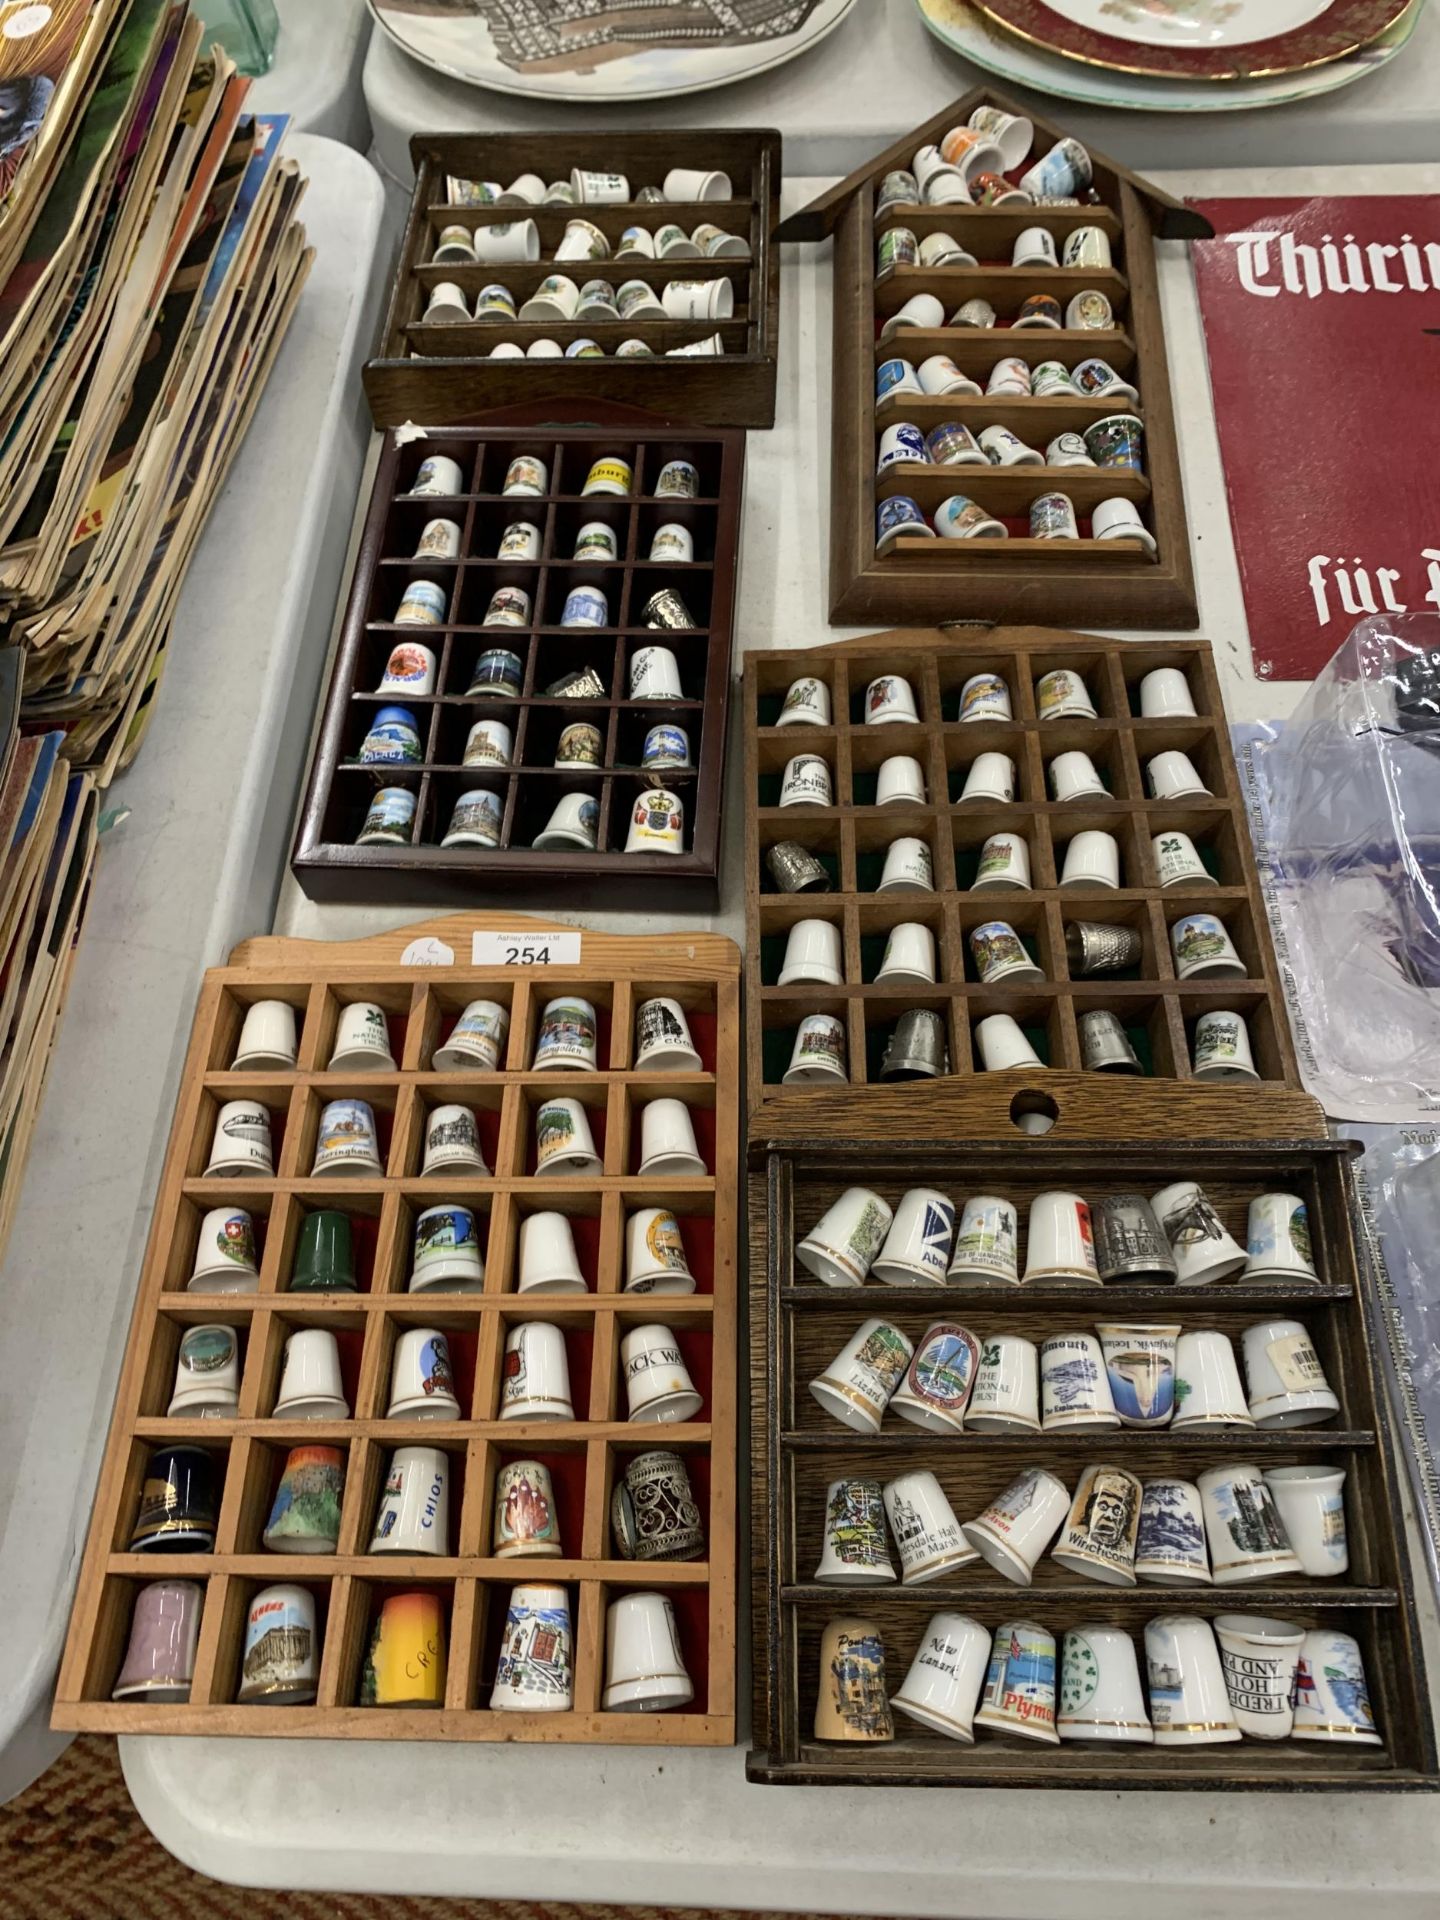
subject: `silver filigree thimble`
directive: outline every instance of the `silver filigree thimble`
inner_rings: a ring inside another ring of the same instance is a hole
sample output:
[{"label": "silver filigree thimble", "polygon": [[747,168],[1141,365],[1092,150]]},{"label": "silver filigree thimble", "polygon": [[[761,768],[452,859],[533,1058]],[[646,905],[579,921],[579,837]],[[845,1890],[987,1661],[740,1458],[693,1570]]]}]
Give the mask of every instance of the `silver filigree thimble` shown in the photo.
[{"label": "silver filigree thimble", "polygon": [[1143,950],[1141,936],[1137,929],[1122,925],[1082,922],[1074,922],[1066,928],[1066,951],[1069,960],[1083,976],[1117,971],[1140,963]]},{"label": "silver filigree thimble", "polygon": [[1123,1193],[1092,1199],[1090,1206],[1097,1267],[1102,1281],[1127,1280],[1175,1281],[1178,1266],[1146,1196],[1138,1193]]},{"label": "silver filigree thimble", "polygon": [[949,1070],[944,1024],[940,1015],[928,1009],[909,1009],[901,1016],[885,1050],[880,1071],[881,1081],[901,1081],[911,1079],[935,1077]]},{"label": "silver filigree thimble", "polygon": [[673,589],[667,588],[659,591],[646,603],[642,613],[643,625],[648,628],[679,631],[696,629],[697,624],[679,595]]},{"label": "silver filigree thimble", "polygon": [[606,684],[593,667],[586,666],[569,672],[545,688],[546,697],[579,698],[603,698],[607,690]]},{"label": "silver filigree thimble", "polygon": [[774,844],[766,853],[766,864],[778,888],[787,893],[810,892],[828,892],[831,888],[830,876],[823,864],[805,848],[792,842]]}]

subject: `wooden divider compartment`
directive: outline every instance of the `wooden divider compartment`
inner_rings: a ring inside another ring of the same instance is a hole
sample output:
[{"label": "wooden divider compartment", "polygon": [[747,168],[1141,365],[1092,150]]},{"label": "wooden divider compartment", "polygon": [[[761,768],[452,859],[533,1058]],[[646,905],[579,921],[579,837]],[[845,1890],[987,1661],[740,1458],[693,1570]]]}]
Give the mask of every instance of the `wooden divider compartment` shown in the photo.
[{"label": "wooden divider compartment", "polygon": [[[986,617],[1021,609],[1032,619],[1080,619],[1102,625],[1192,629],[1198,618],[1156,270],[1155,234],[1192,237],[1211,231],[1204,220],[1092,146],[1094,201],[1071,206],[892,205],[875,210],[881,179],[985,105],[1030,118],[1036,130],[1031,156],[1007,174],[1014,183],[1065,131],[984,85],[971,91],[781,224],[781,240],[835,237],[829,618],[834,623]],[[1144,423],[1141,472],[1056,466],[893,466],[876,475],[879,437],[887,426],[910,421],[927,434],[942,422],[1006,427],[1043,454],[1050,439],[1118,412],[1138,414]],[[943,353],[984,388],[995,363],[1008,356],[1074,365],[1097,356],[1138,389],[1139,399],[876,395],[877,369],[900,356],[914,364]],[[1009,539],[955,539],[903,534],[877,555],[877,505],[896,493],[913,497],[928,521],[947,496],[964,494],[1006,524]],[[1079,227],[1099,227],[1111,245],[1111,268],[1011,265],[1013,246],[1023,228],[1048,230],[1062,259],[1065,238]],[[876,279],[879,238],[895,228],[950,235],[976,260],[976,266],[904,266]],[[1094,289],[1110,299],[1115,325],[1103,330],[1014,326],[1020,307],[1032,294],[1054,295],[1064,312],[1075,293]],[[1093,538],[1089,515],[1099,500],[1132,499],[1158,548],[1153,558],[1139,540]],[[1057,491],[1071,496],[1079,524],[1078,540],[1029,538],[1029,506],[1038,496]],[[945,309],[944,325],[880,336],[884,323],[917,293],[934,294]],[[952,324],[960,305],[977,297],[994,307],[997,324],[981,329]]]},{"label": "wooden divider compartment", "polygon": [[[53,1710],[55,1727],[122,1733],[720,1745],[734,1742],[736,1295],[739,1080],[739,952],[715,935],[623,937],[582,931],[579,965],[516,967],[471,964],[472,933],[573,931],[521,916],[462,915],[344,944],[257,937],[203,982]],[[567,1714],[494,1712],[487,1704],[510,1587],[529,1579],[566,1585],[573,1604],[575,1706]],[[605,1606],[618,1592],[656,1590],[673,1598],[696,1699],[677,1713],[633,1714],[602,1711]],[[438,1591],[447,1610],[448,1678],[444,1707],[431,1711],[359,1707],[359,1677],[378,1600],[398,1586]],[[261,1586],[295,1582],[315,1593],[322,1648],[316,1704],[272,1708],[235,1702],[247,1604]],[[609,1499],[625,1458],[658,1447],[684,1456],[705,1527],[706,1556],[690,1562],[627,1562],[612,1544]],[[111,1700],[138,1588],[163,1577],[197,1580],[205,1589],[195,1676],[188,1705]],[[156,1446],[199,1443],[220,1460],[223,1491],[214,1553],[161,1555],[127,1550],[146,1462]],[[371,1555],[366,1549],[390,1450],[403,1444],[437,1446],[451,1456],[450,1552],[442,1558]],[[312,1556],[267,1552],[260,1537],[289,1448],[332,1443],[347,1456],[337,1553]],[[530,1319],[563,1329],[576,1414],[574,1421],[499,1420],[499,1387],[506,1331]],[[665,1426],[627,1420],[618,1343],[633,1325],[670,1325],[705,1402],[695,1419]],[[511,1458],[541,1458],[552,1470],[564,1557],[495,1558],[490,1545],[495,1474]],[[217,1322],[240,1333],[240,1399],[235,1419],[169,1419],[167,1409],[183,1327]],[[407,1291],[415,1212],[446,1200],[477,1212],[486,1267],[481,1292]],[[453,1423],[386,1418],[393,1342],[409,1326],[439,1326],[448,1336],[462,1415]],[[285,1337],[310,1325],[335,1330],[351,1417],[338,1421],[287,1420],[273,1412]],[[532,1176],[532,1101],[542,1093],[580,1096],[603,1129],[604,1172],[590,1179]],[[189,1292],[200,1215],[231,1203],[263,1220],[258,1289],[250,1294]],[[217,1103],[252,1094],[286,1118],[271,1179],[203,1176]],[[689,1296],[624,1291],[625,1219],[645,1204],[675,1211],[697,1286]],[[311,1176],[315,1115],[322,1102],[356,1094],[384,1115],[382,1177]],[[519,1220],[542,1208],[569,1213],[589,1291],[582,1296],[515,1292]],[[302,1215],[322,1205],[351,1215],[361,1286],[356,1293],[293,1292],[290,1281]],[[687,1103],[708,1173],[681,1179],[639,1175],[634,1146],[638,1104],[658,1096]],[[531,1070],[543,1003],[573,990],[597,1003],[600,1064],[593,1074]],[[496,1073],[437,1072],[431,1058],[470,999],[502,999],[512,1011],[506,1052]],[[229,1070],[246,1004],[288,999],[301,1017],[297,1070],[256,1076]],[[685,1005],[703,1070],[653,1075],[634,1068],[634,1009],[658,993]],[[420,1175],[424,1109],[452,1101],[480,1108],[485,1176]],[[351,1076],[328,1071],[339,1005],[373,999],[389,1010],[397,1072]]]},{"label": "wooden divider compartment", "polygon": [[[779,323],[779,251],[772,238],[779,214],[782,138],[773,130],[728,127],[654,133],[560,127],[551,132],[495,135],[417,132],[410,143],[416,183],[391,297],[363,380],[376,424],[384,428],[410,421],[435,426],[488,409],[545,398],[573,418],[574,408],[602,398],[648,409],[673,421],[724,427],[774,425]],[[506,285],[519,307],[551,272],[564,273],[578,285],[602,277],[615,287],[637,278],[660,290],[672,279],[731,279],[734,315],[721,321],[424,322],[423,311],[435,281],[458,283],[471,309],[481,286]],[[625,174],[633,192],[661,184],[672,167],[724,171],[730,175],[734,199],[708,202],[461,207],[448,203],[447,176],[508,183],[523,172],[568,179],[572,167]],[[613,247],[627,226],[655,229],[672,221],[689,233],[704,221],[747,240],[749,257],[693,260],[613,259]],[[433,261],[444,226],[481,227],[534,218],[541,256],[533,263],[463,265]],[[554,260],[567,220],[588,220],[611,241],[612,258],[592,261]],[[502,341],[526,348],[539,338],[597,341],[605,357],[529,359],[488,357]],[[723,356],[668,357],[670,351],[718,333],[723,337]],[[653,356],[616,357],[616,346],[633,338],[650,345]]]},{"label": "wooden divider compartment", "polygon": [[[1036,627],[1000,627],[970,638],[906,629],[814,649],[746,654],[743,687],[746,752],[747,1062],[750,1106],[766,1126],[808,1130],[803,1116],[827,1096],[824,1087],[782,1085],[799,1021],[812,1011],[834,1013],[846,1027],[850,1082],[839,1093],[865,1102],[878,1080],[882,1042],[907,1007],[933,1008],[946,1022],[952,1078],[979,1073],[973,1024],[987,1013],[1013,1012],[1051,1071],[1081,1068],[1078,1017],[1101,1008],[1119,1013],[1146,1068],[1144,1079],[1114,1082],[1117,1098],[1139,1085],[1192,1080],[1194,1022],[1207,1009],[1238,1009],[1246,1019],[1260,1083],[1210,1089],[1229,1103],[1298,1077],[1213,656],[1206,641],[1124,642]],[[1245,978],[1178,980],[1168,930],[1185,912],[1212,911],[1224,921],[1248,970]],[[787,935],[796,920],[826,919],[841,932],[844,978],[841,985],[777,985]],[[1142,934],[1142,962],[1123,973],[1084,976],[1066,957],[1065,930],[1078,920],[1125,924]],[[1043,981],[986,986],[977,975],[967,936],[976,924],[1009,920],[1045,972]],[[908,920],[928,925],[936,938],[937,983],[875,982],[887,931]],[[1075,830],[1111,831],[1121,847],[1121,888],[1059,886],[1064,849]],[[972,890],[979,847],[989,835],[1008,828],[1027,837],[1034,885],[1028,890]],[[900,835],[922,838],[932,849],[934,892],[876,892],[885,847]],[[1145,761],[1170,746],[1187,752],[1213,791],[1209,797],[1164,802],[1146,798]],[[1034,686],[1042,674],[1065,664],[1083,676],[1097,709],[1097,720],[1037,719]],[[1151,840],[1166,827],[1188,832],[1211,869],[1215,885],[1160,887]],[[770,846],[794,840],[818,855],[833,874],[829,892],[779,892],[764,862]],[[1185,672],[1198,717],[1150,720],[1138,717],[1139,681],[1156,666]],[[1110,790],[1108,798],[1060,804],[1051,799],[1046,767],[1057,753],[1087,751]],[[1016,792],[1011,804],[958,800],[968,765],[982,751],[1004,751],[1016,766]],[[831,765],[834,806],[777,805],[785,762],[808,752]],[[907,677],[917,698],[920,724],[863,724],[864,688],[884,673]],[[971,675],[999,673],[1010,687],[1013,721],[958,721],[960,688]],[[926,784],[925,805],[873,805],[879,763],[902,753],[920,760]],[[831,726],[776,725],[785,691],[806,675],[822,680],[831,694]],[[896,1090],[913,1101],[926,1096],[915,1084]]]},{"label": "wooden divider compartment", "polygon": [[[778,1142],[752,1130],[750,1200],[752,1423],[756,1528],[752,1581],[755,1728],[748,1777],[769,1784],[1012,1786],[1059,1788],[1412,1789],[1440,1786],[1440,1775],[1382,1381],[1371,1274],[1358,1257],[1348,1144],[1320,1138],[1198,1137],[1208,1109],[1193,1085],[1138,1103],[1133,1135],[1123,1132],[1132,1115],[1096,1101],[1075,1077],[1057,1083],[1060,1120],[1041,1140],[1013,1133],[994,1089],[955,1089],[928,1139],[909,1137],[898,1094],[869,1138],[828,1129]],[[885,1643],[887,1692],[898,1690],[930,1616],[943,1608],[969,1614],[991,1630],[1007,1619],[1032,1618],[1055,1633],[1086,1625],[1124,1628],[1140,1639],[1146,1621],[1162,1613],[1248,1611],[1341,1629],[1359,1640],[1382,1746],[1349,1748],[1292,1740],[1187,1748],[1015,1742],[982,1727],[966,1747],[897,1714],[893,1743],[845,1745],[812,1738],[820,1636],[828,1619],[853,1614],[877,1621]],[[1072,1489],[1085,1464],[1114,1461],[1142,1478],[1171,1473],[1190,1480],[1217,1463],[1343,1465],[1351,1567],[1336,1580],[1300,1575],[1224,1587],[1103,1586],[1060,1568],[1046,1551],[1027,1590],[980,1563],[931,1584],[848,1587],[816,1583],[827,1483],[853,1473],[883,1480],[924,1467],[935,1473],[961,1521],[970,1520],[1026,1466],[1047,1466]],[[1238,1336],[1245,1326],[1275,1314],[1297,1317],[1310,1330],[1341,1409],[1325,1424],[1297,1429],[1113,1430],[1025,1435],[936,1434],[887,1414],[876,1437],[850,1432],[815,1403],[806,1385],[870,1314],[917,1338],[935,1319],[956,1319],[979,1335],[1008,1331],[1032,1340],[1114,1319],[1163,1320]],[[1023,1237],[1028,1203],[1042,1190],[1149,1193],[1179,1177],[1198,1180],[1243,1245],[1247,1201],[1266,1190],[1298,1193],[1307,1204],[1319,1285],[1231,1280],[1210,1286],[975,1286],[826,1288],[794,1260],[794,1247],[847,1185],[868,1185],[893,1204],[911,1186],[935,1186],[959,1203],[972,1194],[999,1193],[1017,1204]],[[1286,1124],[1323,1119],[1306,1097],[1271,1091],[1261,1103]]]},{"label": "wooden divider compartment", "polygon": [[[293,872],[309,896],[325,900],[464,903],[480,890],[552,894],[558,886],[575,905],[715,901],[745,447],[744,433],[672,431],[630,408],[606,409],[612,425],[453,427],[413,440],[390,435],[377,471],[292,857]],[[678,795],[684,814],[682,853],[625,853],[630,810],[640,793],[659,785]],[[399,704],[418,718],[422,759],[409,765],[361,765],[355,756],[379,708]],[[589,793],[599,802],[598,848],[543,851],[532,846],[562,794]],[[441,847],[459,794],[479,788],[493,790],[504,809],[498,848]],[[409,844],[354,845],[374,793],[382,786],[406,786],[418,795]],[[433,696],[376,692],[391,650],[408,639],[432,648],[439,664]],[[630,700],[630,660],[639,648],[659,644],[676,654],[679,698]],[[480,719],[500,720],[513,731],[512,765],[507,769],[462,766],[468,731]],[[499,647],[520,655],[524,678],[520,697],[468,692],[479,655]],[[640,771],[644,735],[662,722],[681,726],[689,736],[691,769]],[[409,582],[431,581],[447,595],[444,621],[430,626],[396,624],[394,616]],[[601,767],[554,766],[560,731],[579,721],[595,725],[603,739]],[[423,460],[438,454],[456,459],[464,471],[461,495],[413,497],[409,491]],[[631,463],[635,481],[628,497],[580,494],[592,463],[612,454]],[[462,526],[459,557],[441,561],[413,558],[425,522],[443,516]],[[560,624],[567,594],[581,586],[605,593],[611,620],[603,629]],[[545,460],[549,482],[544,496],[501,496],[506,468],[521,453]],[[697,626],[679,631],[646,627],[642,609],[663,588],[677,592]],[[572,558],[580,526],[603,521],[616,531],[617,560],[597,565]],[[540,558],[518,564],[496,558],[503,530],[517,520],[533,523],[541,535]],[[667,462],[684,459],[698,468],[700,492],[694,499],[655,498],[655,479]],[[530,594],[530,619],[522,626],[484,626],[492,594],[504,586]],[[694,557],[689,563],[649,560],[655,530],[669,522],[691,532]],[[595,696],[551,697],[545,692],[567,672],[587,665],[604,684]]]}]

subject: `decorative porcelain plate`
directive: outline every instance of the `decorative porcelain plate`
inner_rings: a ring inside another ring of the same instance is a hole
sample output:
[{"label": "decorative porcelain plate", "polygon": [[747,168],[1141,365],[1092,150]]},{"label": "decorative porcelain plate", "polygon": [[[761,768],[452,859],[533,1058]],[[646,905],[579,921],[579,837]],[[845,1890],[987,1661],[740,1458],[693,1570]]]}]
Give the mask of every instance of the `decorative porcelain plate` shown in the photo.
[{"label": "decorative porcelain plate", "polygon": [[478,87],[535,98],[596,103],[685,94],[730,84],[782,64],[813,48],[843,20],[855,0],[428,0],[426,0],[369,0],[371,12],[385,32],[410,56],[447,75]]},{"label": "decorative porcelain plate", "polygon": [[1171,78],[1230,82],[1291,73],[1337,60],[1369,45],[1404,12],[1409,0],[974,0],[977,7],[1004,28],[1052,54],[1112,70]]},{"label": "decorative porcelain plate", "polygon": [[1162,78],[1083,63],[1054,53],[1001,28],[969,0],[915,0],[927,29],[954,52],[1000,78],[1054,96],[1112,109],[1157,112],[1217,112],[1253,110],[1329,93],[1381,68],[1403,50],[1414,31],[1425,0],[1410,0],[1386,31],[1357,52],[1305,70],[1218,85],[1210,79]]}]

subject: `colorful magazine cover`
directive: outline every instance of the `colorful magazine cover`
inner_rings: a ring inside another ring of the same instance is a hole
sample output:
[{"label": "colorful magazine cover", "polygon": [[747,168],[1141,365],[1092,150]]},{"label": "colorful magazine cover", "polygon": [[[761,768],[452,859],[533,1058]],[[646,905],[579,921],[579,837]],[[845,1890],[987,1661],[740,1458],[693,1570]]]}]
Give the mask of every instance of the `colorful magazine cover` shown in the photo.
[{"label": "colorful magazine cover", "polygon": [[47,115],[51,110],[63,75],[97,0],[53,0],[46,6],[27,5],[27,0],[13,0],[0,8],[0,218],[23,168],[33,155]]}]

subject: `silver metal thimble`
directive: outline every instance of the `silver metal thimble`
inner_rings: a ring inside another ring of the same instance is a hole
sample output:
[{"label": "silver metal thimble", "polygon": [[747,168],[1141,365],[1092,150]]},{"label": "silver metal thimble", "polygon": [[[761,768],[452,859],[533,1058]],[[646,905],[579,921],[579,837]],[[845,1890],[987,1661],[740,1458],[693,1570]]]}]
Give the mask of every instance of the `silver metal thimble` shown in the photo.
[{"label": "silver metal thimble", "polygon": [[766,853],[766,864],[778,888],[787,893],[808,892],[827,892],[831,890],[830,876],[823,864],[805,848],[792,842],[774,844]]},{"label": "silver metal thimble", "polygon": [[901,1016],[885,1050],[880,1071],[881,1081],[898,1081],[926,1077],[934,1077],[947,1072],[949,1067],[944,1025],[940,1015],[928,1009],[910,1009]]},{"label": "silver metal thimble", "polygon": [[1130,1073],[1142,1073],[1141,1063],[1118,1016],[1109,1011],[1098,1010],[1082,1014],[1078,1021],[1082,1063],[1085,1070]]},{"label": "silver metal thimble", "polygon": [[607,691],[606,684],[593,667],[586,667],[571,671],[545,688],[546,697],[589,698],[602,698]]},{"label": "silver metal thimble", "polygon": [[1142,957],[1142,941],[1139,931],[1127,926],[1075,921],[1066,928],[1066,949],[1068,958],[1083,976],[1116,971],[1139,963]]},{"label": "silver metal thimble", "polygon": [[653,595],[643,609],[642,620],[645,627],[653,629],[676,630],[694,630],[697,624],[679,595],[673,589],[665,588]]},{"label": "silver metal thimble", "polygon": [[1090,1205],[1097,1268],[1103,1282],[1120,1279],[1174,1281],[1179,1268],[1147,1198],[1140,1193],[1124,1193],[1092,1199]]}]

